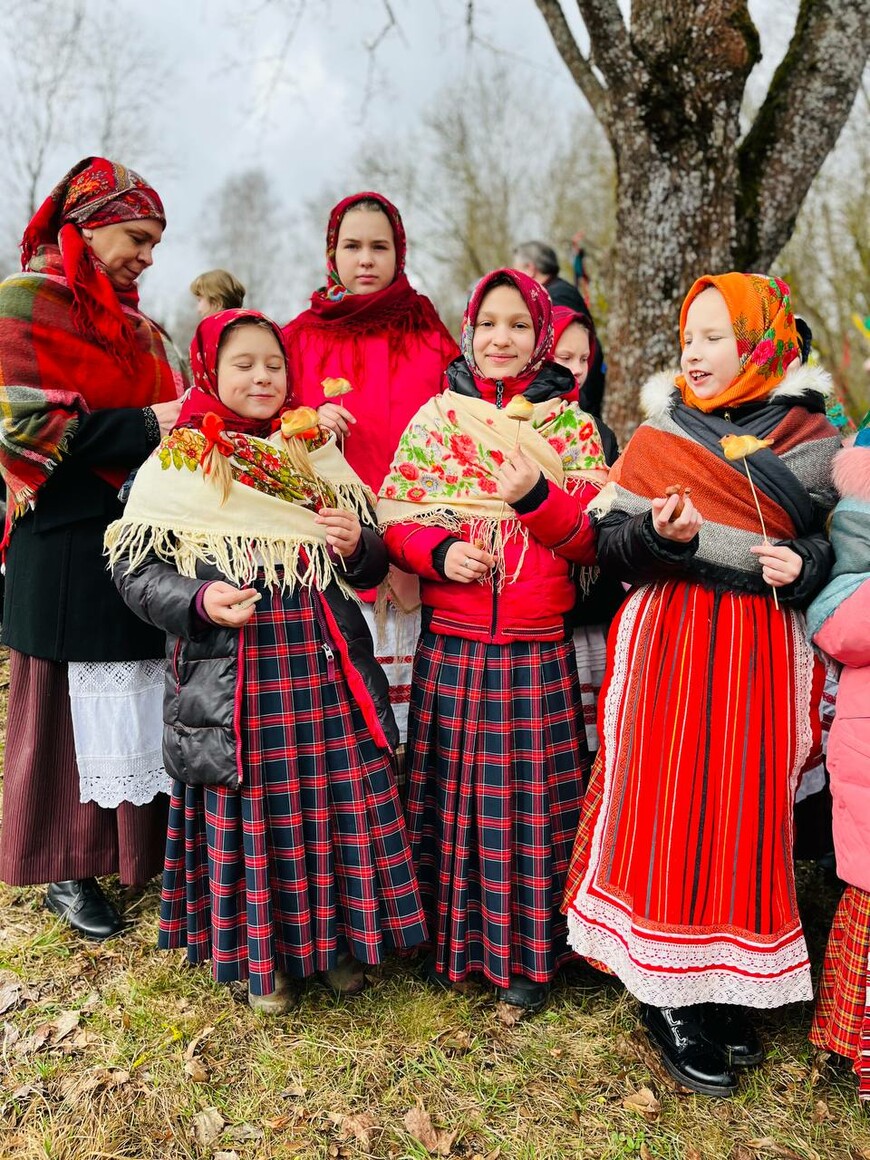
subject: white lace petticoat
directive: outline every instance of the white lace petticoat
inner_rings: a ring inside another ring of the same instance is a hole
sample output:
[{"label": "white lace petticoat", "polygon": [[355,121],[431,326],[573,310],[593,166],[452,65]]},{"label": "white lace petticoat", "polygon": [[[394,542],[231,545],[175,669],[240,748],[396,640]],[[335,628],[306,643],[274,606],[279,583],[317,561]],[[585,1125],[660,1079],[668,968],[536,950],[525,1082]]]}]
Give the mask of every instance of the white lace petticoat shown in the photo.
[{"label": "white lace petticoat", "polygon": [[162,658],[139,661],[109,662],[68,662],[68,676],[71,712],[82,802],[94,802],[103,808],[115,808],[125,801],[139,806],[148,803],[159,793],[170,793],[171,782],[164,768],[162,752],[162,711],[165,662]]}]

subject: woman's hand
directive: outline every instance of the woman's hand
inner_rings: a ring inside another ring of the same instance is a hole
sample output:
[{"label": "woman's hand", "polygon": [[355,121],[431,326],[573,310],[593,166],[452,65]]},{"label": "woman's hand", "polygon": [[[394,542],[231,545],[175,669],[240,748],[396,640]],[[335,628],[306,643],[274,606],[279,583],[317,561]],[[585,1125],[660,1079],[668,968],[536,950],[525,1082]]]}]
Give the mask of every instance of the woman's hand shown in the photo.
[{"label": "woman's hand", "polygon": [[[218,626],[232,628],[241,628],[254,614],[254,607],[259,594],[252,588],[239,589],[223,581],[216,581],[208,585],[203,594],[202,603],[204,610],[211,621]],[[233,607],[249,600],[253,602],[246,607]]]},{"label": "woman's hand", "polygon": [[181,399],[166,402],[153,404],[151,408],[159,424],[161,437],[167,435],[175,425],[179,417],[182,403]]},{"label": "woman's hand", "polygon": [[510,504],[522,499],[535,487],[542,474],[540,468],[527,457],[521,448],[517,447],[507,456],[494,476],[500,498]]},{"label": "woman's hand", "polygon": [[482,549],[463,541],[457,541],[451,545],[446,553],[444,561],[444,571],[447,579],[467,584],[481,579],[495,566],[496,558]]},{"label": "woman's hand", "polygon": [[339,555],[344,558],[352,556],[360,541],[362,530],[359,519],[353,512],[342,509],[324,508],[320,510],[315,519],[316,523],[326,525],[326,543]]},{"label": "woman's hand", "polygon": [[766,543],[749,549],[762,564],[762,574],[764,581],[772,587],[779,588],[794,582],[799,576],[803,568],[803,558],[788,546]]},{"label": "woman's hand", "polygon": [[703,518],[693,504],[689,495],[683,495],[683,509],[680,515],[671,522],[671,518],[681,497],[678,493],[666,498],[652,498],[652,513],[654,530],[659,537],[679,543],[688,543],[697,535],[703,523]]},{"label": "woman's hand", "polygon": [[339,436],[346,437],[350,434],[350,425],[356,424],[357,420],[351,412],[341,405],[334,403],[326,403],[317,408],[317,412],[320,425]]}]

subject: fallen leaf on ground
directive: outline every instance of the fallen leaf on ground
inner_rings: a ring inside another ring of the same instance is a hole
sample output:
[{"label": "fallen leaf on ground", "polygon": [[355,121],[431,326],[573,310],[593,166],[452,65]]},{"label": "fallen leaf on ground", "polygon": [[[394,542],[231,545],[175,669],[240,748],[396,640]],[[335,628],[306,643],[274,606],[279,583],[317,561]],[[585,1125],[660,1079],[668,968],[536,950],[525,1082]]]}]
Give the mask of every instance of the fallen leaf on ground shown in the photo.
[{"label": "fallen leaf on ground", "polygon": [[233,1150],[229,1151],[218,1151],[213,1154],[213,1160],[239,1160],[239,1156],[237,1152]]},{"label": "fallen leaf on ground", "polygon": [[293,1117],[289,1115],[283,1115],[278,1117],[264,1120],[264,1125],[274,1130],[282,1130],[291,1125],[294,1121]]},{"label": "fallen leaf on ground", "polygon": [[54,1043],[58,1043],[78,1027],[80,1020],[80,1012],[70,1010],[62,1013],[54,1022],[52,1026],[52,1039]]},{"label": "fallen leaf on ground", "polygon": [[13,1053],[20,1058],[41,1050],[49,1040],[51,1033],[51,1024],[44,1024],[30,1035],[21,1038],[14,1044]]},{"label": "fallen leaf on ground", "polygon": [[685,1160],[702,1160],[701,1154],[693,1147],[689,1146],[686,1151]]},{"label": "fallen leaf on ground", "polygon": [[330,1119],[338,1130],[341,1136],[346,1138],[353,1136],[362,1146],[366,1151],[370,1151],[371,1145],[371,1131],[378,1125],[376,1119],[368,1113],[357,1116],[350,1116],[339,1113],[328,1113]]},{"label": "fallen leaf on ground", "polygon": [[226,1134],[233,1142],[242,1143],[255,1140],[261,1140],[265,1134],[262,1129],[249,1123],[245,1123],[228,1128]]},{"label": "fallen leaf on ground", "polygon": [[511,1027],[516,1025],[521,1022],[526,1014],[524,1009],[513,1004],[509,1004],[504,1002],[497,1002],[495,1006],[495,1014],[498,1021],[504,1026]]},{"label": "fallen leaf on ground", "polygon": [[426,1148],[431,1154],[441,1156],[448,1156],[458,1135],[458,1131],[448,1132],[436,1129],[433,1124],[430,1116],[421,1103],[415,1108],[410,1110],[405,1116],[403,1122],[406,1130]]},{"label": "fallen leaf on ground", "polygon": [[645,1142],[642,1142],[640,1146],[639,1157],[640,1155],[640,1160],[654,1160],[653,1155]]},{"label": "fallen leaf on ground", "polygon": [[19,1102],[46,1095],[46,1089],[44,1085],[40,1083],[35,1085],[29,1084],[25,1084],[13,1091],[10,1098],[15,1101]]},{"label": "fallen leaf on ground", "polygon": [[193,1116],[192,1121],[192,1133],[196,1143],[203,1147],[208,1147],[220,1136],[223,1130],[225,1121],[220,1112],[214,1107],[207,1107]]},{"label": "fallen leaf on ground", "polygon": [[130,1081],[130,1073],[124,1069],[97,1067],[82,1073],[74,1072],[66,1075],[60,1081],[59,1088],[64,1099],[69,1103],[74,1103],[86,1095],[90,1095],[100,1089],[110,1089],[123,1086]]},{"label": "fallen leaf on ground", "polygon": [[201,1058],[190,1058],[185,1061],[184,1070],[185,1074],[195,1083],[204,1083],[208,1081],[210,1077],[210,1073],[207,1066]]},{"label": "fallen leaf on ground", "polygon": [[823,1100],[817,1100],[814,1106],[813,1114],[812,1118],[815,1123],[820,1123],[826,1120],[830,1117],[830,1112],[827,1103]]},{"label": "fallen leaf on ground", "polygon": [[19,1029],[14,1025],[8,1022],[4,1022],[3,1029],[2,1046],[0,1049],[4,1052],[6,1051],[19,1041],[21,1037]]},{"label": "fallen leaf on ground", "polygon": [[764,1151],[776,1156],[784,1158],[784,1160],[802,1160],[802,1157],[797,1153],[781,1145],[772,1137],[759,1138],[751,1139],[747,1141],[749,1147],[758,1151]]},{"label": "fallen leaf on ground", "polygon": [[39,993],[18,981],[4,983],[0,988],[0,1016],[23,1003],[35,1001],[39,997]]},{"label": "fallen leaf on ground", "polygon": [[647,1086],[643,1086],[623,1099],[623,1107],[642,1115],[650,1122],[656,1121],[659,1117],[661,1112],[661,1106],[659,1101],[651,1090]]},{"label": "fallen leaf on ground", "polygon": [[194,1037],[188,1045],[184,1053],[184,1058],[191,1061],[199,1047],[206,1038],[213,1033],[215,1029],[212,1025],[203,1029],[199,1034]]}]

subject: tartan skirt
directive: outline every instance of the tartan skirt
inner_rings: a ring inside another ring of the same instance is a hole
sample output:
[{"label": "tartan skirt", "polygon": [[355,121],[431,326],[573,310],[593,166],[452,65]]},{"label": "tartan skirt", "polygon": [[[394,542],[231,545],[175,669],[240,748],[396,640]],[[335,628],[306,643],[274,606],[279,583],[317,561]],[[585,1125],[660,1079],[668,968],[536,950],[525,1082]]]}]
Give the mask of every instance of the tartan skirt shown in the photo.
[{"label": "tartan skirt", "polygon": [[567,945],[567,927],[559,907],[582,800],[587,756],[573,642],[518,642],[498,646],[426,632],[421,637],[415,656],[408,744],[409,790],[407,808],[411,844],[439,970],[456,982],[479,970],[496,986],[507,986],[512,973],[540,982],[550,981],[559,965],[573,957]]},{"label": "tartan skirt", "polygon": [[163,885],[159,945],[164,948],[187,946],[189,962],[211,960],[218,983],[248,978],[252,994],[265,994],[275,990],[274,969],[298,978],[335,967],[338,956],[348,950],[366,965],[380,962],[387,950],[413,946],[426,939],[426,928],[390,756],[374,743],[338,663],[338,654],[325,638],[314,602],[319,598],[303,588],[284,596],[257,583],[264,596],[244,630],[239,664],[243,666],[242,785],[238,788],[173,786]]},{"label": "tartan skirt", "polygon": [[870,893],[850,885],[846,889],[836,910],[822,968],[810,1038],[815,1046],[850,1059],[859,1079],[859,1095],[862,1100],[870,1099],[870,947]]}]

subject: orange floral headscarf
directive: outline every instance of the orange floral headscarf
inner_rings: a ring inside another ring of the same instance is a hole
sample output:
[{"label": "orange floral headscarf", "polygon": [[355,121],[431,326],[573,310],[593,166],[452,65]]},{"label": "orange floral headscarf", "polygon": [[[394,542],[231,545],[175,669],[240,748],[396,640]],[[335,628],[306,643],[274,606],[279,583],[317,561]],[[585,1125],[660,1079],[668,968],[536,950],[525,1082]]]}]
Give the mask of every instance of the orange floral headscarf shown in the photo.
[{"label": "orange floral headscarf", "polygon": [[790,296],[790,288],[784,281],[771,276],[733,272],[721,275],[705,275],[696,280],[683,302],[680,317],[680,342],[683,347],[687,312],[691,304],[701,292],[711,286],[719,290],[726,302],[737,343],[741,371],[727,389],[715,397],[707,399],[698,398],[683,375],[678,375],[675,381],[685,403],[701,411],[708,412],[730,406],[739,406],[765,397],[783,380],[790,364],[799,357],[798,336]]}]

